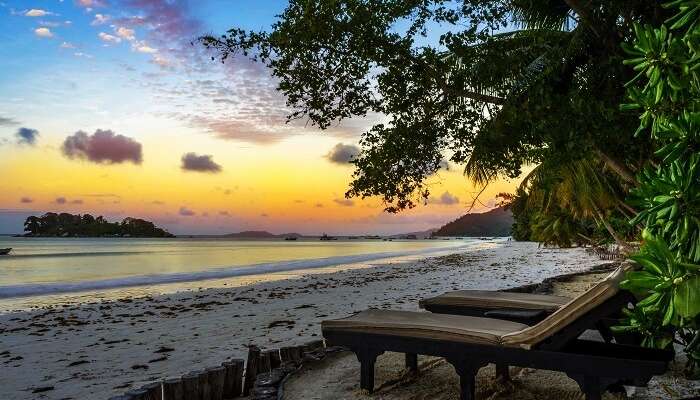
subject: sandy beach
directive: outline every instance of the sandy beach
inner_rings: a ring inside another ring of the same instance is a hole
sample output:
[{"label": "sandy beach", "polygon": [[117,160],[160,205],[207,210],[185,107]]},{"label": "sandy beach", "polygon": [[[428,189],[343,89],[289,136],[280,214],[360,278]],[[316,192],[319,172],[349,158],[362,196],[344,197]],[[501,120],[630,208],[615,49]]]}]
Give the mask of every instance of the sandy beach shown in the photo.
[{"label": "sandy beach", "polygon": [[499,247],[424,259],[416,262],[394,263],[330,273],[315,273],[294,278],[226,288],[207,289],[165,295],[122,299],[106,302],[11,313],[0,315],[0,385],[3,389],[3,399],[103,399],[148,382],[219,364],[226,359],[245,357],[248,343],[264,347],[277,347],[302,343],[320,335],[320,321],[333,317],[341,317],[369,307],[415,310],[420,298],[451,290],[469,288],[499,289],[539,282],[548,277],[586,270],[605,263],[580,249],[546,249],[529,242],[508,242]]}]

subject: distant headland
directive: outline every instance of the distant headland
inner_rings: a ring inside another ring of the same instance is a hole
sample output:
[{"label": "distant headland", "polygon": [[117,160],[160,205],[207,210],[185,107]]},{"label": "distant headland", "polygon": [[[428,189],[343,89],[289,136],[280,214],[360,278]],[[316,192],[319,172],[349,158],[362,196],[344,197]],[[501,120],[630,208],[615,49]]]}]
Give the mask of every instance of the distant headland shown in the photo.
[{"label": "distant headland", "polygon": [[26,233],[19,236],[32,237],[129,237],[152,238],[170,238],[175,236],[163,229],[156,227],[154,223],[143,219],[128,217],[119,222],[109,222],[102,216],[95,217],[89,214],[81,214],[57,213],[49,212],[39,217],[35,216],[28,217],[23,225]]}]

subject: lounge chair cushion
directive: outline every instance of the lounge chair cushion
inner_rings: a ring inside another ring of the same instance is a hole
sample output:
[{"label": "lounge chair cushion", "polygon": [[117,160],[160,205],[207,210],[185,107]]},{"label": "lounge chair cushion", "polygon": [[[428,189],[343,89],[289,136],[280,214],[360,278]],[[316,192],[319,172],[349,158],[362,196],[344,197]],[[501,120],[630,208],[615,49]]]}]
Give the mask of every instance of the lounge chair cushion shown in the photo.
[{"label": "lounge chair cushion", "polygon": [[528,327],[527,325],[503,320],[475,317],[419,312],[382,310],[370,309],[347,318],[322,322],[322,328],[324,332],[337,331],[357,333],[382,334],[392,336],[410,337],[469,343],[499,345],[503,335],[520,331]]},{"label": "lounge chair cushion", "polygon": [[502,343],[507,346],[511,346],[529,348],[539,343],[552,336],[606,301],[618,293],[620,281],[624,279],[625,267],[618,268],[603,280],[579,296],[573,299],[546,318],[537,324],[517,332],[505,334],[501,339]]},{"label": "lounge chair cushion", "polygon": [[524,293],[474,290],[461,290],[446,293],[436,297],[421,300],[419,304],[423,308],[428,308],[433,305],[438,306],[448,306],[469,308],[496,309],[514,309],[543,310],[549,312],[553,312],[571,300],[569,297]]}]

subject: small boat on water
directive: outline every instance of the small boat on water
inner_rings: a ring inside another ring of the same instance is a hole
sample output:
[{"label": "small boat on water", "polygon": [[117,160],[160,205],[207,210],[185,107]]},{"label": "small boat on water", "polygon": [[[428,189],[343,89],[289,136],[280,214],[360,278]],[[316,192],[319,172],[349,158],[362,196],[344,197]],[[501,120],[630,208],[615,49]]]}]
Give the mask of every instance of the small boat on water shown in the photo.
[{"label": "small boat on water", "polygon": [[8,255],[12,250],[12,248],[0,248],[0,255]]},{"label": "small boat on water", "polygon": [[296,241],[297,239],[297,237],[291,236],[287,237],[285,237],[284,241]]}]

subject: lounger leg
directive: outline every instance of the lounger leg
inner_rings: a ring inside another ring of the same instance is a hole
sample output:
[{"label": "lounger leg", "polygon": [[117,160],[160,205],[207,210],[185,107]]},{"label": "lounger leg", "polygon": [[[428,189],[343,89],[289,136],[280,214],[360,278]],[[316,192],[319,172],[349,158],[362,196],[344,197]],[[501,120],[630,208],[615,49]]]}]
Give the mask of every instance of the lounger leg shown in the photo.
[{"label": "lounger leg", "polygon": [[602,400],[602,393],[601,384],[599,378],[595,377],[584,377],[583,386],[583,392],[584,390],[586,400]]},{"label": "lounger leg", "polygon": [[615,382],[608,379],[602,379],[599,377],[592,376],[572,375],[568,375],[576,381],[581,389],[585,395],[585,400],[601,400],[603,391],[612,383]]},{"label": "lounger leg", "polygon": [[355,353],[361,365],[360,372],[361,375],[360,380],[360,386],[362,390],[366,390],[368,393],[372,393],[374,389],[374,373],[376,358],[383,352],[367,349],[356,350]]},{"label": "lounger leg", "polygon": [[475,377],[481,365],[474,363],[461,360],[448,360],[454,367],[460,378],[460,400],[475,400]]},{"label": "lounger leg", "polygon": [[417,354],[413,353],[406,353],[405,356],[405,366],[407,370],[413,373],[417,373],[418,369]]},{"label": "lounger leg", "polygon": [[460,400],[475,400],[475,373],[467,373],[460,375],[460,389],[461,393],[460,396]]},{"label": "lounger leg", "polygon": [[509,370],[509,366],[507,364],[503,364],[497,363],[496,366],[496,376],[498,379],[509,380],[510,380]]},{"label": "lounger leg", "polygon": [[599,321],[595,325],[596,328],[606,343],[611,343],[613,340],[613,335],[611,330],[603,323]]}]

